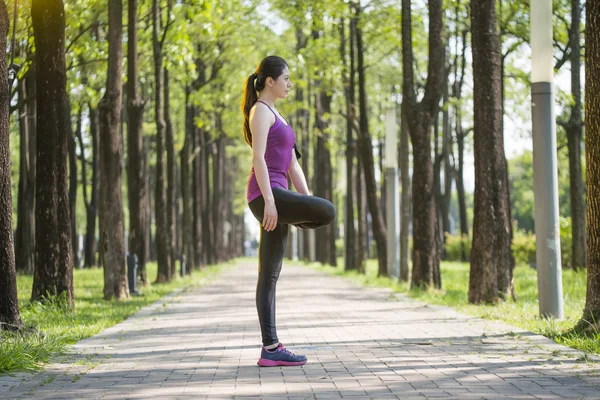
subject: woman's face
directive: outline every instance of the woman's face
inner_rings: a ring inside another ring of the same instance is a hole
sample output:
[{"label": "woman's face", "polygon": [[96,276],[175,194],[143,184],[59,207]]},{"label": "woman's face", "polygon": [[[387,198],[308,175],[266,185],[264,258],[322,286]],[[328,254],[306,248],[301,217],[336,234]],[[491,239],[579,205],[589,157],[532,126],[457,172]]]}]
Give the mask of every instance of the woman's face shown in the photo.
[{"label": "woman's face", "polygon": [[282,74],[275,80],[273,80],[273,84],[272,89],[275,95],[279,98],[285,99],[288,95],[290,89],[292,85],[290,78],[290,73],[288,67],[285,67]]}]

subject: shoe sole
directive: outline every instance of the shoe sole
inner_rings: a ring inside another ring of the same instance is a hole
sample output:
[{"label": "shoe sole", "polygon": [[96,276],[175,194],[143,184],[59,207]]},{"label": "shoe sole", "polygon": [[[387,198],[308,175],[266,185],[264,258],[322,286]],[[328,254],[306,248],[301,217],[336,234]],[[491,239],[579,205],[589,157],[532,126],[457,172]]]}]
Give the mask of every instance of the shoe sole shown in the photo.
[{"label": "shoe sole", "polygon": [[304,365],[307,361],[294,362],[280,361],[270,360],[261,358],[257,363],[258,366],[265,367],[287,366],[297,366]]}]

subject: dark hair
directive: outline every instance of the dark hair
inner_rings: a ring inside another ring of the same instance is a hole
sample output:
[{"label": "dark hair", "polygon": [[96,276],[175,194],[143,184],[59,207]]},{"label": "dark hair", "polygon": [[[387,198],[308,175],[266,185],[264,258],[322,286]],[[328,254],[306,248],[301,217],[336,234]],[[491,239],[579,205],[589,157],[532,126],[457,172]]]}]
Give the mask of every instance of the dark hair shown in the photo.
[{"label": "dark hair", "polygon": [[252,137],[249,124],[249,114],[251,109],[258,100],[258,93],[264,89],[266,80],[269,77],[276,79],[283,74],[284,70],[288,66],[286,62],[283,58],[276,56],[268,56],[261,61],[255,72],[247,78],[244,91],[241,107],[243,115],[243,129],[245,140],[252,147]]}]

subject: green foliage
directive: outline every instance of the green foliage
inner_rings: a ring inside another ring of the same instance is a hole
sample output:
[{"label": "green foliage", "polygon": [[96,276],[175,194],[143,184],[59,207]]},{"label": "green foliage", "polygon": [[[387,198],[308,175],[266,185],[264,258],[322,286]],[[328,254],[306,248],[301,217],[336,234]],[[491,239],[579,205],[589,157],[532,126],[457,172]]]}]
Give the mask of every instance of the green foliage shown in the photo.
[{"label": "green foliage", "polygon": [[529,234],[522,230],[513,229],[513,240],[511,246],[516,265],[535,265],[536,261],[536,239],[535,235]]},{"label": "green foliage", "polygon": [[[152,303],[177,288],[188,288],[197,287],[207,283],[218,271],[217,267],[210,267],[201,271],[195,271],[189,276],[174,280],[167,284],[156,284],[141,288],[142,296],[132,298],[126,301],[104,301],[103,296],[103,286],[104,282],[102,269],[74,269],[75,310],[69,310],[64,300],[54,298],[43,303],[29,301],[33,276],[17,275],[18,295],[23,322],[29,329],[21,333],[0,332],[0,373],[38,369],[53,357],[63,352],[71,345],[82,339],[96,334],[105,329],[122,321],[136,312],[141,308]],[[157,270],[156,263],[146,264],[149,278],[156,276]],[[219,264],[220,269],[228,266]]]},{"label": "green foliage", "polygon": [[[534,182],[533,155],[532,151],[524,151],[523,153],[508,160],[509,170],[509,179],[511,202],[512,218],[517,221],[519,229],[531,232],[535,232],[534,217]],[[565,151],[558,151],[558,177],[559,199],[559,212],[561,216],[570,217],[569,178],[568,156]]]},{"label": "green foliage", "polygon": [[468,260],[470,258],[471,248],[471,238],[466,235],[452,235],[445,233],[444,253],[446,261],[461,261],[463,250],[464,247],[467,258]]}]

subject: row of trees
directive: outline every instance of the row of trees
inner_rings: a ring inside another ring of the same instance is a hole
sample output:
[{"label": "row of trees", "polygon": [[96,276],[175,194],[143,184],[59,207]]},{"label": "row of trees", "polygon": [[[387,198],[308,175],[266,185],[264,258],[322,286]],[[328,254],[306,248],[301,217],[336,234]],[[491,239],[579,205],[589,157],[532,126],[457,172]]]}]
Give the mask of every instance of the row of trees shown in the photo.
[{"label": "row of trees", "polygon": [[[528,76],[517,63],[529,40],[527,2],[430,0],[425,10],[408,0],[373,2],[368,4],[301,0],[261,2],[211,1],[129,0],[126,14],[120,0],[51,1],[31,0],[31,16],[20,14],[16,46],[22,68],[16,90],[5,95],[15,116],[12,131],[19,132],[18,163],[3,169],[7,195],[2,226],[8,233],[0,248],[13,248],[11,214],[16,214],[16,269],[35,274],[32,300],[63,293],[72,305],[72,272],[74,265],[105,267],[105,298],[125,299],[128,295],[125,267],[125,249],[138,256],[141,283],[149,282],[144,266],[151,258],[158,261],[158,283],[175,278],[177,260],[184,256],[189,270],[242,254],[244,241],[243,196],[251,154],[239,134],[241,84],[267,52],[287,57],[296,83],[294,100],[282,106],[282,112],[291,118],[303,154],[302,167],[312,180],[313,194],[331,199],[342,209],[343,232],[338,223],[316,232],[296,232],[290,246],[297,246],[299,257],[337,265],[336,238],[344,235],[344,268],[364,271],[371,231],[380,274],[385,274],[386,261],[383,182],[376,179],[382,169],[383,137],[382,110],[392,104],[401,116],[399,153],[402,191],[401,278],[419,287],[441,287],[440,261],[443,257],[444,233],[451,232],[450,211],[456,200],[461,234],[472,235],[470,302],[496,302],[513,294],[511,243],[512,229],[507,164],[504,152],[504,115],[520,115],[515,100],[527,90]],[[580,5],[579,0],[557,1],[556,69],[571,64],[572,93],[559,122],[565,129],[569,155],[574,268],[586,266],[584,197],[581,158]],[[471,145],[474,151],[476,180],[472,231],[464,182],[465,154]],[[288,24],[279,35],[260,23],[266,6]],[[18,176],[16,212],[11,213],[10,190],[12,176]],[[126,75],[123,69],[123,19],[127,18]],[[86,230],[83,262],[79,262],[78,232]],[[588,46],[593,8],[587,5],[586,50]],[[409,274],[409,231],[412,224],[412,269]],[[18,323],[18,314],[6,312],[5,322]],[[7,262],[5,271],[14,271],[14,261]],[[597,266],[587,261],[590,277]],[[123,187],[126,191],[128,208],[124,208]],[[4,134],[8,151],[9,125]],[[591,131],[586,123],[588,149]],[[594,237],[588,222],[588,240]],[[412,168],[409,153],[412,144]]]}]

